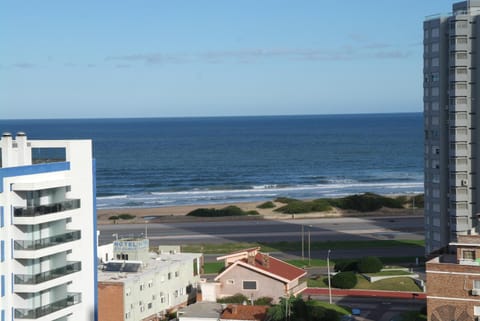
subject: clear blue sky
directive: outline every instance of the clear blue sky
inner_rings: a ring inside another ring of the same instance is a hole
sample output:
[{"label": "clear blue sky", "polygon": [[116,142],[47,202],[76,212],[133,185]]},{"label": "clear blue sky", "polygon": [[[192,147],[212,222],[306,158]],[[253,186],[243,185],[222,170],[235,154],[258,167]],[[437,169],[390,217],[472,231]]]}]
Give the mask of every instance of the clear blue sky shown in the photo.
[{"label": "clear blue sky", "polygon": [[440,0],[345,0],[341,1],[265,0],[84,0],[80,1],[56,0],[0,0],[0,118],[155,117],[191,116],[310,114],[398,112],[422,111],[422,23],[426,15],[449,12],[454,1]]}]

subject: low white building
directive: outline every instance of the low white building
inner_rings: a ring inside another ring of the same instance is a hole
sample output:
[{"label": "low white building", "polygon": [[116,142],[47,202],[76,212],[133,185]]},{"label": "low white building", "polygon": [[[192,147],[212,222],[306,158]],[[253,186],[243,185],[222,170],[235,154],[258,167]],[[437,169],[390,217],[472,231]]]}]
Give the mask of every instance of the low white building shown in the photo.
[{"label": "low white building", "polygon": [[98,276],[99,302],[99,321],[117,321],[121,320],[132,321],[161,320],[165,314],[187,304],[195,301],[197,286],[200,280],[200,269],[203,255],[199,253],[180,253],[179,247],[158,250],[160,254],[149,252],[149,244],[148,239],[123,239],[113,242],[113,255],[114,259],[105,264],[99,272]]}]

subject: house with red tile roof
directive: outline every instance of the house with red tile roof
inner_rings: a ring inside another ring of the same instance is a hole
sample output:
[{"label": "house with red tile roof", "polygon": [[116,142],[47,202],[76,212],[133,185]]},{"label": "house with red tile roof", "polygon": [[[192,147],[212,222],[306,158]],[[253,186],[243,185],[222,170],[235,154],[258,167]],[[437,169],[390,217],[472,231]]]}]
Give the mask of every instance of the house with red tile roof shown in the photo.
[{"label": "house with red tile roof", "polygon": [[280,297],[295,295],[303,291],[306,287],[306,282],[300,282],[300,279],[306,275],[306,271],[273,257],[268,254],[260,252],[260,248],[250,248],[223,256],[217,258],[218,261],[224,260],[225,264],[225,268],[214,280],[216,283],[215,289],[217,298],[227,297],[240,293],[244,295],[251,300],[255,300],[262,297],[271,297],[274,303],[278,301]]}]

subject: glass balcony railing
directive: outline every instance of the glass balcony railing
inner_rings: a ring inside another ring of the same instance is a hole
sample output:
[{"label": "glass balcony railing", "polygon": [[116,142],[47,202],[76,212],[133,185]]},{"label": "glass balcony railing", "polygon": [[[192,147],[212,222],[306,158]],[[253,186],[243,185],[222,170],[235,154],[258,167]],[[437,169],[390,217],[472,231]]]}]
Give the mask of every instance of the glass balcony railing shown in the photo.
[{"label": "glass balcony railing", "polygon": [[71,263],[63,267],[40,273],[32,275],[27,274],[21,275],[19,274],[15,275],[15,284],[38,284],[44,282],[77,272],[81,270],[81,262],[71,262]]},{"label": "glass balcony railing", "polygon": [[57,245],[81,239],[81,231],[71,231],[71,232],[54,236],[36,240],[23,240],[15,241],[14,246],[15,250],[36,250]]},{"label": "glass balcony railing", "polygon": [[76,209],[80,208],[80,199],[74,199],[68,200],[62,202],[30,207],[16,207],[14,210],[14,217],[32,217],[61,212],[69,210]]},{"label": "glass balcony railing", "polygon": [[44,316],[61,310],[70,306],[77,305],[75,304],[81,303],[81,293],[69,293],[67,298],[36,308],[32,309],[15,309],[15,319],[35,319],[40,318]]}]

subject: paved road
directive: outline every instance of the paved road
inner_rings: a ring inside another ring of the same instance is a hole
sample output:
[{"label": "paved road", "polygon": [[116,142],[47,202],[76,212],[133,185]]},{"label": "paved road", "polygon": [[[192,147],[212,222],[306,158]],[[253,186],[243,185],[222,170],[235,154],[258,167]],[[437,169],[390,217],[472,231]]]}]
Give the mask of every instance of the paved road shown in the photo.
[{"label": "paved road", "polygon": [[303,227],[306,243],[309,235],[312,242],[317,241],[389,239],[423,239],[423,217],[413,216],[411,217],[345,218],[324,218],[310,219],[237,221],[165,223],[127,224],[103,225],[98,226],[101,232],[99,242],[101,244],[109,243],[116,238],[115,233],[119,238],[126,237],[138,237],[147,234],[152,246],[162,244],[166,245],[177,244],[202,243],[218,243],[248,241],[270,242],[277,241],[300,241]]},{"label": "paved road", "polygon": [[[425,304],[425,300],[397,299],[373,298],[345,297],[333,297],[333,303],[354,308],[360,309],[361,312],[360,317],[356,317],[356,320],[363,321],[389,321],[396,316],[403,312],[412,311],[419,311]],[[311,298],[328,302],[328,296],[312,296]]]}]

